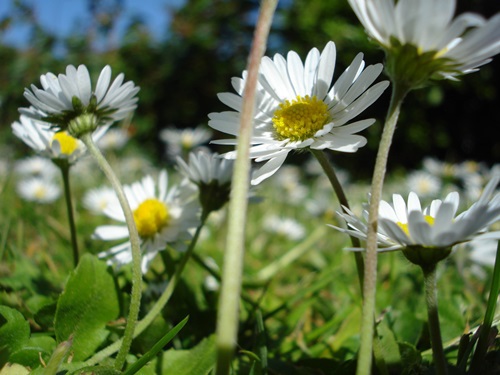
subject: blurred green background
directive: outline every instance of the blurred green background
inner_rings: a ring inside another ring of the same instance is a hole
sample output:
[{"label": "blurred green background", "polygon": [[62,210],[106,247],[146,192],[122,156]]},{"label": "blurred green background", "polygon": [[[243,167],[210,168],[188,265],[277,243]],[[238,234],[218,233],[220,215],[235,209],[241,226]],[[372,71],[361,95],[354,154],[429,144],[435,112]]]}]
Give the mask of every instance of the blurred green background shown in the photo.
[{"label": "blurred green background", "polygon": [[[10,124],[18,118],[17,108],[28,105],[22,90],[32,84],[40,86],[39,75],[47,72],[62,73],[67,64],[86,64],[93,75],[97,75],[105,64],[111,65],[114,75],[124,71],[126,79],[132,80],[141,87],[139,105],[133,119],[134,140],[153,160],[161,161],[164,153],[158,134],[161,129],[172,125],[179,128],[207,124],[207,113],[228,110],[217,98],[217,92],[231,91],[230,78],[240,75],[245,66],[259,5],[259,1],[225,0],[188,0],[169,6],[170,1],[163,1],[169,20],[163,33],[152,33],[145,18],[133,14],[123,15],[125,0],[81,0],[91,16],[91,22],[75,22],[74,30],[66,35],[56,35],[41,22],[32,1],[2,0],[10,3],[9,12],[0,18],[0,151],[17,158],[29,151],[11,133]],[[500,162],[500,114],[498,110],[500,82],[500,57],[477,71],[456,82],[446,81],[438,82],[410,94],[403,109],[391,153],[389,169],[402,171],[417,168],[424,157],[429,156],[454,163],[469,159],[493,164]],[[312,47],[323,48],[327,41],[334,40],[338,52],[335,78],[343,71],[358,52],[364,52],[367,64],[383,62],[384,53],[368,40],[362,28],[345,0],[286,0],[279,3],[270,37],[267,55],[295,50],[303,58]],[[371,174],[389,96],[388,92],[360,118],[375,117],[379,122],[364,132],[370,142],[355,155],[333,153],[334,162],[358,178],[368,178]],[[488,0],[459,0],[457,12],[474,11],[489,17],[500,10],[500,2]],[[20,24],[29,32],[28,46],[17,46],[5,43],[5,35]],[[117,40],[118,20],[125,27]],[[218,134],[213,138],[223,138],[227,136]]]}]

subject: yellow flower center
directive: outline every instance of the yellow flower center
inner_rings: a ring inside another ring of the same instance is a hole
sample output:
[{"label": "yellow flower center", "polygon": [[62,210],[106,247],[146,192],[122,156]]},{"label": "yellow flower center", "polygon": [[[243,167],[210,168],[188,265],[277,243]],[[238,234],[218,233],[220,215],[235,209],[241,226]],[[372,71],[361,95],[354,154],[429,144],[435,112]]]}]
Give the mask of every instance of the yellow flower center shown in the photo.
[{"label": "yellow flower center", "polygon": [[34,197],[37,199],[42,199],[46,197],[47,193],[47,191],[45,187],[41,186],[37,186],[34,191]]},{"label": "yellow flower center", "polygon": [[[406,223],[404,223],[398,222],[397,224],[408,236],[409,234],[408,224]],[[430,226],[433,226],[435,218],[428,215],[426,215],[425,214],[424,219]]]},{"label": "yellow flower center", "polygon": [[306,96],[304,97],[298,96],[295,100],[282,102],[275,112],[272,121],[279,140],[289,139],[292,141],[302,141],[307,139],[313,137],[316,132],[322,129],[325,124],[330,120],[330,116],[327,104],[320,100],[315,96]]},{"label": "yellow flower center", "polygon": [[67,155],[71,155],[78,147],[78,140],[68,134],[64,131],[62,131],[54,134],[53,139],[52,137],[52,142],[57,141],[58,141],[59,145],[60,145],[61,153]]},{"label": "yellow flower center", "polygon": [[133,211],[134,220],[138,230],[139,235],[143,238],[149,238],[160,232],[169,222],[170,217],[169,216],[168,207],[160,201],[156,199],[147,199],[139,205],[137,209]]}]

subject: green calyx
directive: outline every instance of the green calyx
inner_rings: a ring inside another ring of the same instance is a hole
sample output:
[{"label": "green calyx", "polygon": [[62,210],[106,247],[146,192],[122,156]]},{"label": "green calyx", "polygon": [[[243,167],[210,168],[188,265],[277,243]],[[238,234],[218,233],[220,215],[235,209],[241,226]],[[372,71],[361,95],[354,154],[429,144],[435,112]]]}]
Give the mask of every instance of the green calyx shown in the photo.
[{"label": "green calyx", "polygon": [[67,130],[70,135],[75,138],[80,138],[83,134],[90,133],[96,130],[99,125],[99,120],[97,116],[91,113],[85,113],[74,118],[69,122],[67,126]]},{"label": "green calyx", "polygon": [[446,258],[450,255],[451,251],[451,247],[427,247],[416,245],[408,246],[402,250],[404,256],[412,263],[420,266],[424,269],[427,269],[436,265],[440,261]]},{"label": "green calyx", "polygon": [[[92,94],[88,105],[84,106],[80,99],[74,95],[72,99],[72,105],[73,109],[62,111],[56,114],[51,114],[43,117],[42,120],[52,124],[52,128],[59,131],[63,130],[67,130],[71,136],[78,138],[77,133],[73,134],[69,127],[75,128],[81,128],[83,131],[83,126],[82,121],[89,122],[89,116],[93,116],[93,121],[96,125],[93,130],[109,121],[111,118],[110,116],[116,111],[108,108],[104,109],[98,109],[97,106],[98,105],[96,96]],[[75,122],[80,124],[76,126]],[[77,131],[79,134],[83,134],[81,132]]]},{"label": "green calyx", "polygon": [[432,51],[424,52],[420,51],[418,47],[410,44],[402,44],[396,38],[392,37],[390,47],[384,46],[386,53],[386,70],[392,81],[397,82],[410,89],[418,88],[422,86],[431,79],[437,79],[442,78],[443,74],[456,74],[461,72],[457,69],[458,64],[449,58],[439,57],[439,51]]},{"label": "green calyx", "polygon": [[229,183],[224,184],[220,185],[216,180],[214,180],[207,184],[202,182],[198,183],[199,189],[199,200],[203,211],[203,215],[207,216],[210,212],[219,210],[221,208],[229,201],[229,199],[231,184]]}]

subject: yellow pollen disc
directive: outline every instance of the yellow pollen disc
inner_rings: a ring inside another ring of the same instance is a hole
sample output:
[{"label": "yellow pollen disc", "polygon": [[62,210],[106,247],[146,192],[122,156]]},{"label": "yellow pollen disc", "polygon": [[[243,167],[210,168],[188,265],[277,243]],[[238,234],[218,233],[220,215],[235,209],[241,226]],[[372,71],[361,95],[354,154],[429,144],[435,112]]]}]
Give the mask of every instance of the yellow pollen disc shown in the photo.
[{"label": "yellow pollen disc", "polygon": [[34,195],[37,199],[43,199],[47,195],[47,191],[46,190],[43,186],[39,186],[35,188]]},{"label": "yellow pollen disc", "polygon": [[71,155],[78,147],[78,140],[73,137],[69,135],[64,131],[62,131],[54,134],[52,141],[53,142],[57,140],[58,141],[60,145],[61,153],[67,155]]},{"label": "yellow pollen disc", "polygon": [[[408,236],[409,234],[408,224],[406,223],[404,223],[398,222],[397,224]],[[432,217],[428,215],[426,215],[425,214],[424,219],[430,226],[433,226],[434,222],[435,219]]]},{"label": "yellow pollen disc", "polygon": [[307,139],[313,137],[316,132],[322,129],[325,124],[330,120],[330,116],[327,104],[320,100],[315,96],[312,97],[308,96],[303,97],[298,96],[295,100],[282,102],[275,112],[272,121],[279,140],[289,139],[292,141],[302,141]]},{"label": "yellow pollen disc", "polygon": [[156,199],[147,199],[139,205],[137,209],[133,211],[134,220],[138,230],[139,235],[143,238],[149,238],[160,232],[169,222],[169,215],[167,205]]}]

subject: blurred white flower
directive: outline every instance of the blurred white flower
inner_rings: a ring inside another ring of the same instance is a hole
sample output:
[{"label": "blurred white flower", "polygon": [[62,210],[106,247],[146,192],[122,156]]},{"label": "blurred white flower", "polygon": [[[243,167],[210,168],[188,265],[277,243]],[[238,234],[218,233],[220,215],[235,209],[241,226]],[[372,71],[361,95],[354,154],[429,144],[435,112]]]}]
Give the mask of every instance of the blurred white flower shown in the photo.
[{"label": "blurred white flower", "polygon": [[103,214],[110,205],[115,205],[120,203],[117,200],[116,194],[114,190],[110,187],[106,186],[101,186],[103,187],[94,188],[86,192],[83,198],[83,206],[90,211],[96,214]]},{"label": "blurred white flower", "polygon": [[126,127],[115,127],[108,130],[101,138],[96,141],[97,146],[102,150],[106,151],[109,150],[120,150],[126,145],[130,138],[129,131]]},{"label": "blurred white flower", "polygon": [[440,190],[442,185],[441,180],[437,177],[425,171],[415,171],[410,174],[407,179],[407,184],[410,190],[414,192],[419,196],[424,197],[435,196]]},{"label": "blurred white flower", "polygon": [[44,157],[38,156],[34,156],[25,158],[16,162],[14,166],[14,171],[21,176],[26,177],[40,177],[46,180],[50,180],[54,178],[60,174],[58,169],[51,161]]},{"label": "blurred white flower", "polygon": [[293,241],[297,241],[305,237],[305,229],[300,223],[295,220],[291,218],[286,218],[280,217],[273,215],[269,215],[264,219],[263,224],[266,231],[280,235],[288,239]]},{"label": "blurred white flower", "polygon": [[45,204],[51,203],[55,201],[61,195],[61,191],[60,187],[56,184],[44,178],[36,177],[20,180],[17,185],[17,192],[22,199],[29,201]]},{"label": "blurred white flower", "polygon": [[[40,155],[55,160],[67,160],[70,164],[74,163],[84,155],[86,151],[85,145],[79,140],[71,136],[65,131],[57,131],[51,128],[50,124],[21,115],[20,122],[15,121],[12,125],[13,133],[36,152]],[[108,130],[109,126],[102,126],[95,131],[92,135],[93,141],[98,141]]]},{"label": "blurred white flower", "polygon": [[166,145],[166,151],[169,158],[174,159],[178,156],[183,156],[200,146],[205,144],[212,138],[212,131],[201,125],[194,128],[189,128],[181,129],[169,128],[163,129],[160,133],[160,138]]}]

